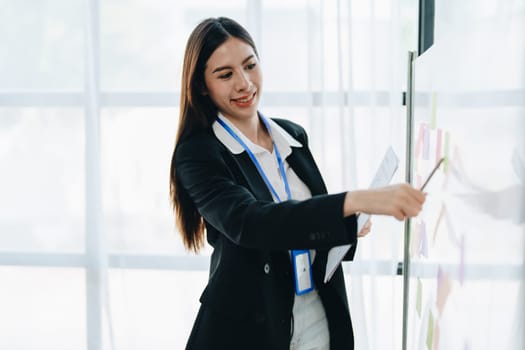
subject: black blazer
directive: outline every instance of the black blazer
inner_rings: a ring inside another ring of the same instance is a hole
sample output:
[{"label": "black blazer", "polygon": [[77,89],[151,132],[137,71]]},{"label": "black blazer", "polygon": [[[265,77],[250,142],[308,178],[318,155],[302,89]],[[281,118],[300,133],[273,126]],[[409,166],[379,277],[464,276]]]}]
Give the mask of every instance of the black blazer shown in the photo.
[{"label": "black blazer", "polygon": [[217,138],[211,129],[194,134],[179,143],[174,153],[176,181],[184,196],[191,200],[205,220],[208,243],[214,248],[211,258],[209,282],[200,299],[201,306],[188,341],[187,349],[250,349],[279,350],[289,349],[294,291],[293,271],[288,251],[292,249],[316,249],[317,253],[313,267],[314,281],[324,306],[329,325],[331,349],[353,349],[353,335],[343,275],[340,266],[327,285],[323,283],[328,249],[334,246],[352,243],[352,248],[345,259],[352,259],[357,245],[357,223],[355,215],[343,219],[344,193],[329,195],[308,146],[307,136],[303,128],[289,121],[275,119],[290,135],[301,143],[303,147],[292,147],[292,152],[285,160],[312,192],[313,198],[302,201],[292,200],[276,203],[246,152],[234,156]]}]

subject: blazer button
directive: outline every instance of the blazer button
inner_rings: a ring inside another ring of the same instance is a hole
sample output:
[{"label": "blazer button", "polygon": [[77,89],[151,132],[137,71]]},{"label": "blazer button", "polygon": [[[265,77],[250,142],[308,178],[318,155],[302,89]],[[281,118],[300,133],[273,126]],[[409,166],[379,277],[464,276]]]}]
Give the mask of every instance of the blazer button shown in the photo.
[{"label": "blazer button", "polygon": [[264,270],[265,274],[269,274],[270,272],[270,267],[268,263],[267,262],[264,266]]}]

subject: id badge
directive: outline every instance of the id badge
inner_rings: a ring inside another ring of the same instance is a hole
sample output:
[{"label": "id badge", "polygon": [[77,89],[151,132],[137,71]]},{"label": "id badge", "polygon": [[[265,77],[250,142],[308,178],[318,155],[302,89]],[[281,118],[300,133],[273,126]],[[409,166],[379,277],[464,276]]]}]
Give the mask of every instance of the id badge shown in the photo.
[{"label": "id badge", "polygon": [[310,254],[310,250],[292,250],[292,260],[294,269],[295,285],[296,294],[301,295],[305,294],[313,290],[314,286],[312,272]]}]

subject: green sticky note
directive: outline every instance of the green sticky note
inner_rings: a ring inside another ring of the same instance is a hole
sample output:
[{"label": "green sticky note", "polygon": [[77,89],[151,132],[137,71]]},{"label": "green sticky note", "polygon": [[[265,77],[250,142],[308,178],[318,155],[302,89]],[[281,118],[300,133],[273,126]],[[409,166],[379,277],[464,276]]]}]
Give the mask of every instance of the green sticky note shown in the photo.
[{"label": "green sticky note", "polygon": [[416,304],[416,308],[418,316],[421,317],[422,301],[422,283],[420,279],[418,277],[417,282],[417,287]]},{"label": "green sticky note", "polygon": [[427,345],[429,350],[432,350],[433,346],[434,326],[434,319],[432,313],[433,312],[429,312],[429,319],[427,333]]}]

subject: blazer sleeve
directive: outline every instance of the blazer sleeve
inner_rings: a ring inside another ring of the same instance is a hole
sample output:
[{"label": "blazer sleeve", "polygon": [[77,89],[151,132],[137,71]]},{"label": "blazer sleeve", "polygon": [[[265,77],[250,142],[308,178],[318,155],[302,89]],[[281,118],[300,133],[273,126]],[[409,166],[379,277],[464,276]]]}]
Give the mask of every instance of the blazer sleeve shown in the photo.
[{"label": "blazer sleeve", "polygon": [[[350,217],[345,218],[345,221],[347,226],[347,230],[350,232],[357,232],[357,224],[355,219],[356,217],[357,216],[353,215]],[[344,257],[343,260],[348,261],[349,261],[353,260],[357,249],[358,242],[357,238],[349,250]]]},{"label": "blazer sleeve", "polygon": [[[194,135],[178,145],[175,151],[175,176],[179,184],[191,199],[204,220],[236,244],[244,247],[270,250],[327,248],[348,243],[356,243],[357,238],[355,217],[343,218],[343,205],[345,193],[329,195],[319,195],[303,201],[290,200],[277,203],[257,199],[247,188],[239,184],[225,160],[230,154],[210,132]],[[349,219],[354,230],[347,230]]]}]

